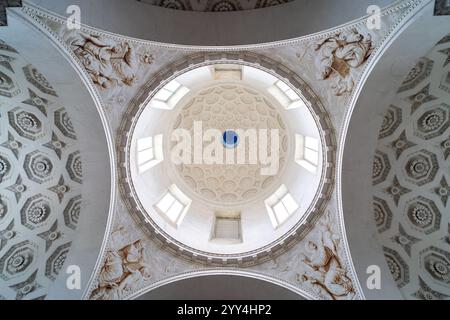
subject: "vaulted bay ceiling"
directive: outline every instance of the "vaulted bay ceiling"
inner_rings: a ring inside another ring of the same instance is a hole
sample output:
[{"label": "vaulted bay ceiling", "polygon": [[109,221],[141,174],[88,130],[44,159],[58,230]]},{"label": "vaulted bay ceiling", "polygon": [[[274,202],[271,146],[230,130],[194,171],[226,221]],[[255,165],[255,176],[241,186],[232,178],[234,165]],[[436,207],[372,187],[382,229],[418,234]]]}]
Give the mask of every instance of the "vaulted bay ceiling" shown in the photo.
[{"label": "vaulted bay ceiling", "polygon": [[[147,28],[142,13],[156,12],[175,25],[168,15],[187,21],[182,10],[170,10],[134,1],[109,2],[109,7],[98,1],[85,3],[99,7],[83,14],[83,1],[69,1],[81,7],[83,25],[80,30],[71,28],[63,17],[29,4],[10,12],[9,27],[23,30],[18,40],[6,29],[0,36],[15,48],[36,42],[25,31],[29,28],[49,39],[72,65],[71,79],[82,79],[77,90],[90,93],[79,98],[85,105],[97,107],[98,115],[75,107],[67,109],[80,142],[79,146],[83,167],[83,183],[92,187],[82,195],[85,213],[84,227],[95,226],[82,244],[96,238],[93,252],[98,253],[98,264],[90,262],[88,270],[96,269],[83,284],[83,299],[132,299],[172,282],[196,277],[228,274],[262,280],[285,288],[307,299],[347,300],[382,297],[387,294],[383,289],[369,294],[365,287],[367,266],[380,265],[392,297],[402,294],[389,276],[391,270],[403,291],[401,261],[409,261],[400,248],[409,240],[419,239],[420,230],[413,223],[401,225],[406,236],[394,245],[396,226],[385,227],[386,242],[356,242],[351,232],[377,228],[372,215],[367,223],[351,226],[366,212],[371,213],[373,200],[370,166],[375,158],[374,183],[382,189],[374,191],[383,208],[393,210],[404,201],[401,194],[398,203],[384,191],[400,185],[399,191],[425,185],[429,196],[410,196],[411,211],[427,223],[426,232],[435,227],[437,218],[427,219],[425,208],[446,210],[441,204],[449,178],[434,162],[445,161],[435,148],[425,144],[430,139],[439,140],[435,133],[448,134],[447,105],[435,91],[442,83],[434,80],[427,84],[423,73],[433,72],[426,62],[412,74],[399,100],[410,99],[415,106],[412,115],[398,102],[374,107],[371,111],[387,115],[376,152],[375,138],[358,161],[349,159],[359,154],[356,148],[344,153],[352,137],[353,114],[365,108],[355,107],[366,81],[385,53],[408,26],[420,20],[421,28],[436,25],[433,1],[399,1],[381,11],[374,24],[365,14],[369,3],[350,1],[334,2],[329,18],[301,19],[309,10],[290,10],[295,24],[284,23],[290,19],[278,19],[274,23],[286,24],[279,33],[244,28],[242,22],[257,18],[257,12],[282,13],[283,9],[303,3],[310,6],[324,5],[322,1],[306,2],[299,0],[268,8],[227,13],[188,12],[216,23],[222,14],[237,16],[228,19],[228,27],[235,22],[243,33],[242,39],[222,36],[220,32],[237,33],[220,27],[204,35],[185,27],[193,37],[187,37],[183,30]],[[263,134],[252,136],[251,129],[259,133],[277,132],[279,140],[271,139],[257,158],[278,153],[279,162],[219,163],[219,155],[251,149]],[[48,110],[25,102],[54,101],[32,83],[32,90],[17,103],[34,114],[41,123],[69,100],[55,101]],[[61,161],[62,179],[42,188],[44,193],[64,190],[56,187],[75,180],[69,173],[80,167],[66,164],[76,161],[71,152],[58,154],[50,148],[55,165]],[[41,6],[64,15],[68,2],[40,1]],[[81,245],[68,255],[71,265],[83,265],[86,260]],[[378,136],[380,129],[368,117],[354,125]],[[445,263],[436,260],[441,251],[431,250],[424,253],[441,275]],[[55,124],[45,143],[60,142],[66,134]],[[181,148],[177,142],[199,139],[202,151]],[[112,194],[95,192],[93,180],[110,185]],[[443,280],[437,285],[419,275],[429,287],[445,296]],[[439,61],[445,58],[446,42],[428,60]],[[5,54],[2,72],[12,79],[8,70],[10,55]],[[98,244],[100,223],[107,228],[103,243]],[[102,147],[87,143],[100,133]],[[350,218],[346,214],[357,207],[357,201],[365,206]],[[71,293],[61,286],[48,297]],[[58,85],[67,91],[69,79],[59,78]],[[32,163],[34,154],[26,152],[23,164]],[[135,19],[114,19],[121,14],[136,14]],[[405,149],[399,156],[386,143]],[[365,191],[350,206],[345,200]],[[5,150],[6,161],[14,161],[15,154]],[[5,160],[5,182],[11,173]],[[98,205],[99,198],[110,204],[109,208]],[[361,149],[367,148],[364,140],[355,144]],[[411,262],[421,254],[411,250]],[[414,118],[412,130],[404,120]],[[277,163],[274,174],[264,173]],[[4,92],[10,92],[9,81],[5,81]],[[0,253],[9,259],[9,247]],[[369,187],[356,187],[362,179]],[[51,62],[37,59],[42,67]],[[12,137],[23,144],[27,138]],[[62,205],[56,192],[55,205]],[[299,32],[303,20],[308,27]],[[366,163],[368,171],[357,171]],[[407,293],[407,298],[424,298]],[[87,130],[92,126],[98,129],[96,133]],[[96,25],[107,20],[113,24]],[[379,1],[381,7],[391,1]],[[293,40],[268,43],[288,38]],[[330,17],[339,10],[343,14]],[[109,214],[109,224],[103,218]],[[176,148],[184,152],[174,154]]]},{"label": "vaulted bay ceiling", "polygon": [[[2,299],[23,299],[28,300],[49,298],[56,289],[60,298],[80,298],[82,293],[66,290],[66,272],[74,256],[78,267],[86,272],[86,278],[81,281],[80,285],[88,281],[89,274],[93,271],[99,253],[108,216],[110,184],[109,158],[104,130],[94,102],[76,72],[44,35],[8,12],[8,26],[0,28],[0,79],[0,200],[0,295]],[[103,163],[102,168],[94,168],[91,163]],[[45,52],[45,55],[35,55],[35,52]],[[16,35],[27,35],[25,39]]]},{"label": "vaulted bay ceiling", "polygon": [[294,0],[255,0],[251,1],[229,0],[205,0],[201,1],[181,0],[136,0],[155,6],[171,9],[189,11],[216,12],[225,12],[258,9],[280,5]]},{"label": "vaulted bay ceiling", "polygon": [[58,94],[40,71],[23,59],[17,51],[7,43],[1,42],[1,56],[3,60],[0,76],[2,80],[1,98],[2,106],[0,111],[2,144],[0,148],[0,173],[1,191],[0,204],[1,242],[0,249],[2,253],[0,260],[1,276],[1,288],[10,288],[1,292],[2,297],[9,299],[35,299],[44,298],[52,281],[56,280],[66,260],[76,233],[79,219],[83,213],[81,189],[83,181],[82,160],[77,139],[77,131],[65,106],[58,101]]},{"label": "vaulted bay ceiling", "polygon": [[231,273],[227,275],[199,275],[191,278],[178,281],[151,291],[139,297],[138,300],[183,300],[189,297],[194,300],[198,299],[203,300],[299,300],[303,300],[303,298],[292,291],[270,282],[243,276],[234,275]]},{"label": "vaulted bay ceiling", "polygon": [[[342,183],[343,193],[343,211],[350,248],[357,273],[366,278],[368,266],[377,266],[381,272],[381,287],[385,293],[397,293],[389,297],[399,299],[448,299],[448,224],[449,212],[446,200],[449,168],[446,149],[449,132],[449,97],[447,88],[448,68],[448,29],[429,29],[425,32],[427,39],[418,49],[410,41],[410,36],[421,37],[423,25],[433,14],[435,7],[430,6],[428,14],[422,16],[411,26],[401,34],[380,59],[363,87],[348,127],[343,158]],[[376,298],[375,290],[364,288],[366,296]],[[396,57],[401,57],[403,63],[399,63]],[[362,178],[370,173],[371,178]]]},{"label": "vaulted bay ceiling", "polygon": [[395,281],[405,298],[434,299],[448,298],[450,294],[450,232],[449,228],[450,164],[450,35],[439,41],[429,54],[419,60],[402,84],[396,97],[386,112],[380,134],[373,165],[374,203],[374,214],[389,269]]},{"label": "vaulted bay ceiling", "polygon": [[[365,16],[368,12],[369,6],[375,5],[381,8],[397,3],[396,0],[333,0],[255,1],[184,0],[157,1],[147,0],[142,1],[130,0],[41,0],[33,2],[42,7],[65,17],[69,16],[66,9],[72,5],[80,6],[82,23],[106,31],[138,39],[161,42],[171,44],[202,46],[232,46],[274,42],[306,36],[342,25]],[[166,8],[185,7],[190,3],[192,7],[216,10],[223,8],[245,7],[282,3],[278,5],[268,6],[262,9],[209,12],[189,10],[175,10]],[[149,2],[159,4],[153,6]]]}]

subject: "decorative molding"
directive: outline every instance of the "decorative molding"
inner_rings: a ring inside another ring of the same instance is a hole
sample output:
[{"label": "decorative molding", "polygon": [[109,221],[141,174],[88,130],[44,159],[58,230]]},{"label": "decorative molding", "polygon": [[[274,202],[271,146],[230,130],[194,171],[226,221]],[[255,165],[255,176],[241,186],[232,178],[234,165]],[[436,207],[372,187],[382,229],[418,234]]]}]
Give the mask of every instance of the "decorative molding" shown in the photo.
[{"label": "decorative molding", "polygon": [[91,80],[101,89],[107,89],[119,86],[132,86],[136,84],[137,80],[137,70],[145,65],[149,65],[153,63],[154,57],[148,52],[138,52],[132,44],[125,42],[120,42],[101,35],[92,35],[76,31],[72,32],[67,32],[64,36],[64,40],[72,50],[90,76]]},{"label": "decorative molding", "polygon": [[134,292],[141,283],[152,279],[151,268],[144,262],[143,242],[139,240],[122,248],[115,250],[107,251],[105,263],[99,275],[97,288],[93,290],[90,299],[95,300],[120,300]]},{"label": "decorative molding", "polygon": [[[262,127],[278,130],[280,143],[278,176],[284,172],[288,156],[289,137],[283,117],[274,105],[258,92],[242,85],[234,85],[226,84],[207,88],[201,91],[181,108],[172,128],[174,131],[179,129],[190,130],[193,122],[202,120],[203,129],[214,128],[223,132],[229,128],[249,129]],[[269,196],[268,192],[274,192],[276,180],[273,176],[266,176],[259,174],[254,165],[216,165],[212,173],[207,166],[193,164],[180,166],[174,165],[173,171],[186,188],[193,191],[202,201],[209,202],[217,206],[242,204],[254,201],[256,197],[260,198]],[[216,178],[222,176],[227,178],[221,181]],[[230,108],[230,103],[240,107]]]},{"label": "decorative molding", "polygon": [[302,259],[304,267],[304,271],[297,274],[297,281],[314,293],[321,299],[334,300],[350,300],[354,299],[358,296],[357,289],[354,282],[351,278],[350,271],[347,267],[341,256],[343,250],[341,238],[329,211],[313,231],[315,238],[311,235],[306,241],[305,248]]},{"label": "decorative molding", "polygon": [[[339,33],[349,32],[356,28],[358,29],[366,26],[369,15],[368,15],[339,26],[312,34],[288,40],[282,40],[269,43],[234,46],[191,46],[162,43],[134,38],[113,33],[90,26],[82,25],[80,32],[96,36],[107,36],[115,41],[132,43],[136,46],[144,45],[153,47],[157,49],[176,49],[180,51],[189,53],[196,52],[213,52],[232,51],[236,52],[243,51],[265,49],[299,45],[304,42],[317,41],[326,38],[332,37]],[[31,3],[25,3],[21,10],[26,15],[30,16],[37,22],[44,25],[47,30],[54,34],[57,28],[59,31],[63,25],[64,30],[67,18],[39,7]],[[392,18],[397,22],[401,21],[403,17],[419,4],[425,1],[432,1],[430,0],[399,0],[382,10],[379,16],[383,19]],[[396,28],[394,26],[387,31],[387,35]]]}]

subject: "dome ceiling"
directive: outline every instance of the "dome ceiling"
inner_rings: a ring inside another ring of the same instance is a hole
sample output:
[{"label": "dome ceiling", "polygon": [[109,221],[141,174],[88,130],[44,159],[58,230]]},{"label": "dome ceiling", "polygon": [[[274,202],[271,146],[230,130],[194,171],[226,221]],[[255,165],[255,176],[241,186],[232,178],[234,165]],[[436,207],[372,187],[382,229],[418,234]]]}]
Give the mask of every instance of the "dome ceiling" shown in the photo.
[{"label": "dome ceiling", "polygon": [[293,1],[294,0],[247,0],[243,1],[239,0],[142,0],[141,2],[170,9],[189,11],[212,12],[225,12],[247,10],[257,9],[280,5],[286,3]]},{"label": "dome ceiling", "polygon": [[387,263],[394,279],[406,299],[440,299],[448,296],[450,288],[450,241],[449,237],[450,215],[450,107],[449,103],[450,89],[450,37],[448,36],[439,42],[429,55],[421,59],[411,71],[398,91],[397,96],[386,113],[379,137],[378,148],[374,160],[373,173],[374,196],[373,201],[375,218]]},{"label": "dome ceiling", "polygon": [[[266,71],[258,64],[247,65],[237,60],[229,59],[220,63],[211,61],[206,65],[181,70],[175,79],[165,81],[154,91],[144,91],[139,99],[146,99],[145,103],[136,104],[132,123],[125,119],[128,129],[120,133],[128,139],[125,153],[121,160],[127,169],[127,178],[121,179],[127,202],[137,210],[137,217],[176,245],[181,247],[188,257],[194,251],[198,261],[215,264],[258,263],[256,253],[266,256],[265,252],[287,238],[295,231],[292,241],[305,227],[305,222],[320,214],[320,210],[314,210],[324,191],[326,172],[333,169],[323,165],[327,160],[324,134],[329,133],[320,129],[322,125],[310,106],[318,101],[307,101],[303,96],[303,88],[291,86],[275,73]],[[236,139],[230,146],[223,140],[225,132],[234,132]],[[311,158],[306,160],[305,151],[308,140],[312,143]],[[177,150],[187,142],[188,150]],[[185,65],[181,61],[174,65]]]}]

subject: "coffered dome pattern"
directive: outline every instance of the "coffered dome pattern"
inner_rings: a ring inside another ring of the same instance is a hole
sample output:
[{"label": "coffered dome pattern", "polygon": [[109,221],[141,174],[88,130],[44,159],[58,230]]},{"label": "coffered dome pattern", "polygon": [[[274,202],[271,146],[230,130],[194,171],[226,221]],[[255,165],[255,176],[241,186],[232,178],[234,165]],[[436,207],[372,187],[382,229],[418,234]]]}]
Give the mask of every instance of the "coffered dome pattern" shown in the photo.
[{"label": "coffered dome pattern", "polygon": [[[241,130],[256,129],[278,130],[281,144],[279,159],[280,165],[279,172],[281,172],[285,164],[288,150],[288,137],[285,124],[281,115],[273,105],[263,96],[254,90],[241,86],[229,84],[205,89],[200,92],[183,107],[176,119],[173,129],[184,129],[193,131],[193,122],[202,121],[203,130],[216,129],[221,131],[243,129]],[[271,189],[276,181],[274,175],[262,176],[260,172],[261,168],[259,164],[225,165],[193,165],[176,165],[176,170],[182,179],[195,193],[206,201],[213,201],[220,204],[230,205],[248,201],[257,196],[267,195],[267,191]],[[250,147],[246,143],[246,153],[248,156]]]},{"label": "coffered dome pattern", "polygon": [[394,102],[387,110],[380,133],[378,147],[373,165],[374,205],[375,218],[388,265],[393,277],[405,298],[432,299],[449,298],[442,292],[448,292],[450,275],[450,248],[449,235],[450,217],[449,188],[450,174],[450,107],[448,103],[450,95],[450,65],[448,59],[450,41],[447,37],[440,41],[428,56],[421,59],[411,71],[402,85]]},{"label": "coffered dome pattern", "polygon": [[3,298],[10,299],[44,299],[48,288],[62,270],[72,242],[81,212],[82,163],[78,149],[76,132],[66,109],[59,101],[56,91],[43,75],[32,65],[24,61],[16,50],[1,41],[0,52],[0,284]]}]

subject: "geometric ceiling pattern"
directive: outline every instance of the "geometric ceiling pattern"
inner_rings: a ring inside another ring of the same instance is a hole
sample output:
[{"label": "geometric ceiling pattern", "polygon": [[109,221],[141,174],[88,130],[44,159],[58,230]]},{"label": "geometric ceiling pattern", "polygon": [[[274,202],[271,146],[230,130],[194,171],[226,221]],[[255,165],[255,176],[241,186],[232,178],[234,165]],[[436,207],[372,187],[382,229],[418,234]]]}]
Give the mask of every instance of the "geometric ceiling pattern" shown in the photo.
[{"label": "geometric ceiling pattern", "polygon": [[379,136],[378,145],[373,164],[373,176],[374,194],[373,203],[375,219],[388,266],[393,277],[405,299],[441,299],[450,298],[450,69],[450,34],[440,41],[428,56],[421,59],[411,71],[401,86],[393,103],[387,110]]},{"label": "geometric ceiling pattern", "polygon": [[217,12],[249,10],[269,7],[287,3],[294,0],[248,0],[244,1],[238,0],[142,0],[141,2],[147,3],[152,5],[171,9],[187,11]]},{"label": "geometric ceiling pattern", "polygon": [[438,16],[438,15],[442,16],[443,15],[450,15],[450,3],[446,0],[435,0],[435,2],[434,15]]},{"label": "geometric ceiling pattern", "polygon": [[37,69],[23,60],[16,50],[4,42],[0,40],[0,275],[1,299],[44,299],[49,287],[62,269],[74,237],[81,209],[81,201],[82,165],[75,131],[66,109],[58,102],[59,98],[53,87]]}]

